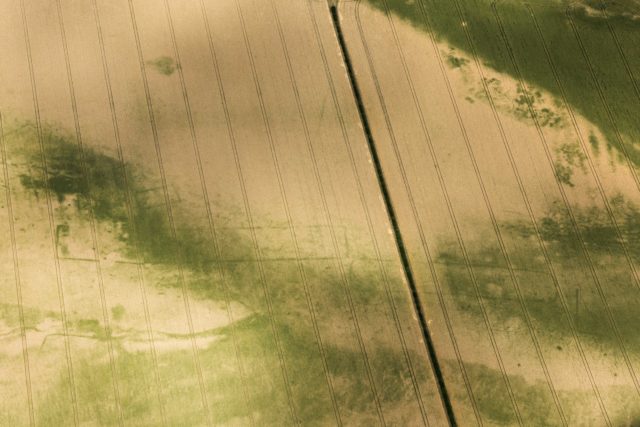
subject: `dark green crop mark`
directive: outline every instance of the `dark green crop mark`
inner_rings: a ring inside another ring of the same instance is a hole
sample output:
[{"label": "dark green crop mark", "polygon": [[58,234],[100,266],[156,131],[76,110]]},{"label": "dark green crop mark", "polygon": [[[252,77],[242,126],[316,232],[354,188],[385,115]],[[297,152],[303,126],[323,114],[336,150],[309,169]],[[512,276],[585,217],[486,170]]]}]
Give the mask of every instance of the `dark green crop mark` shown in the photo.
[{"label": "dark green crop mark", "polygon": [[[85,147],[84,160],[87,164],[88,176],[83,176],[80,151],[73,137],[54,127],[45,127],[42,132],[48,175],[44,174],[36,130],[30,123],[23,123],[14,129],[7,141],[10,157],[21,171],[20,182],[33,197],[42,198],[46,188],[50,188],[57,208],[72,222],[71,214],[86,216],[92,207],[98,221],[111,223],[128,255],[133,256],[136,245],[150,269],[148,285],[175,287],[179,285],[175,255],[179,249],[183,255],[187,286],[199,297],[222,301],[225,297],[220,276],[224,272],[231,299],[240,303],[253,313],[246,318],[212,332],[219,340],[200,352],[205,381],[211,397],[212,412],[219,423],[246,422],[252,413],[258,425],[282,425],[289,422],[286,396],[260,282],[261,278],[249,238],[227,225],[224,220],[235,212],[228,208],[217,217],[218,243],[221,257],[217,256],[205,225],[178,223],[175,237],[171,233],[163,200],[140,168],[132,164],[123,165],[112,157]],[[304,424],[324,424],[334,420],[323,369],[311,324],[296,262],[289,260],[263,262],[275,318],[294,397],[296,411]],[[362,357],[349,330],[350,316],[341,278],[332,260],[305,264],[305,269],[321,326],[325,324],[324,343],[329,372],[335,384],[336,399],[347,421],[376,423],[373,395],[367,381]],[[151,359],[146,355],[128,351],[126,345],[132,334],[118,329],[119,322],[128,319],[124,308],[117,305],[109,308],[114,321],[112,339],[118,355],[117,364],[125,421],[141,425],[158,413]],[[197,388],[185,382],[185,378],[195,379],[190,350],[171,350],[158,353],[163,397],[169,424],[198,425],[203,423]],[[415,400],[411,378],[400,349],[386,342],[371,343],[368,356],[379,388],[381,402],[388,408],[400,407]],[[82,399],[83,419],[110,425],[118,419],[110,399],[109,365],[97,363],[99,350],[94,355],[78,356],[81,361],[76,378]],[[385,295],[375,260],[361,261],[346,270],[349,284],[356,307],[368,307],[359,315],[364,325],[387,321]],[[61,376],[60,382],[48,392],[38,412],[41,423],[48,425],[64,425],[71,421],[70,409],[64,401],[66,383]],[[94,341],[98,347],[107,338],[97,316],[73,321],[68,327],[79,337]],[[427,365],[418,346],[407,350],[415,362],[415,374],[422,385],[428,380]],[[245,383],[248,387],[249,407],[244,402],[244,390],[234,360],[235,350],[230,336],[233,330],[246,372]],[[64,224],[58,231],[60,240],[69,238],[75,228]],[[395,297],[397,304],[409,304],[409,296],[400,291]],[[403,290],[400,277],[391,273],[392,287]],[[126,182],[131,196],[132,218],[127,205]],[[177,203],[175,209],[184,218],[190,217]],[[334,337],[348,335],[347,342]],[[232,253],[234,259],[224,258]]]},{"label": "dark green crop mark", "polygon": [[[575,169],[579,169],[582,173],[587,173],[587,169],[585,163],[587,159],[586,155],[582,151],[580,146],[576,144],[565,143],[555,148],[556,155],[556,159],[554,162],[554,170],[556,178],[563,184],[573,187],[575,186],[572,180]],[[592,135],[593,138],[596,138]]]},{"label": "dark green crop mark", "polygon": [[[490,0],[457,0],[465,12],[466,24],[462,27],[455,1],[429,0],[365,0],[378,9],[385,10],[385,3],[393,13],[409,21],[419,29],[432,31],[450,45],[468,54],[470,49],[464,30],[468,29],[472,36],[477,53],[486,64],[498,71],[517,76],[500,35],[500,30],[492,10]],[[531,1],[570,105],[603,130],[609,144],[618,147],[614,128],[602,103],[567,19],[566,8],[570,1]],[[574,16],[580,35],[606,94],[606,101],[619,130],[628,137],[624,139],[628,154],[635,165],[640,165],[640,150],[635,149],[640,136],[640,100],[636,96],[629,76],[603,17],[591,14],[583,8],[576,7]],[[497,7],[525,80],[560,98],[560,93],[541,44],[540,38],[527,9],[519,2],[499,1]],[[640,54],[638,4],[632,1],[608,2],[608,14],[622,44],[622,48],[637,79]],[[426,27],[418,2],[422,2],[434,28]],[[543,110],[537,112],[545,123],[554,124],[557,119]],[[595,7],[601,0],[587,0],[583,3]]]},{"label": "dark green crop mark", "polygon": [[[607,311],[594,285],[580,248],[579,241],[566,211],[559,203],[553,205],[548,214],[540,220],[540,233],[554,264],[565,297],[570,303],[570,313],[565,313],[560,300],[548,274],[548,270],[531,225],[515,222],[504,227],[515,243],[509,255],[516,268],[518,280],[529,312],[542,332],[550,337],[559,338],[568,334],[567,314],[571,317],[584,339],[597,345],[616,346],[607,317]],[[606,211],[592,207],[572,209],[584,242],[592,258],[611,312],[628,347],[640,353],[640,338],[635,325],[640,324],[637,292],[621,243],[616,236],[616,231]],[[494,314],[503,321],[523,316],[504,261],[497,246],[484,246],[476,249],[469,254],[480,289],[481,296]],[[477,316],[481,315],[470,277],[462,257],[453,249],[441,252],[439,259],[440,268],[459,307],[467,313]],[[610,200],[623,238],[632,257],[636,260],[640,259],[640,210],[633,204],[619,196]]]},{"label": "dark green crop mark", "polygon": [[176,70],[180,66],[175,63],[173,58],[166,56],[162,56],[148,62],[153,68],[161,74],[168,76],[172,75]]},{"label": "dark green crop mark", "polygon": [[[509,410],[508,395],[504,392],[502,379],[499,371],[479,364],[467,363],[465,367],[472,383],[476,384],[475,391],[478,397],[478,405],[485,422],[494,425],[514,425],[518,423],[514,413]],[[538,426],[554,426],[562,424],[554,409],[553,401],[546,391],[547,385],[541,381],[530,382],[518,375],[511,375],[510,379],[514,393],[522,402],[528,402],[521,409],[523,419],[527,420],[527,424]],[[559,398],[563,405],[567,419],[569,425],[591,424],[596,425],[601,423],[596,409],[592,407],[590,396],[591,391],[567,388],[558,390]],[[640,407],[629,394],[629,390],[622,387],[613,387],[610,391],[610,398],[618,404],[616,412],[611,414],[613,425],[620,426],[634,426],[634,420],[640,419]],[[458,393],[463,393],[462,384],[456,384],[453,390]],[[453,362],[447,362],[447,368],[454,369]],[[527,367],[522,366],[524,373]]]},{"label": "dark green crop mark", "polygon": [[467,58],[461,57],[456,56],[456,53],[454,48],[450,47],[449,52],[446,53],[446,58],[448,65],[452,68],[461,68],[465,66],[470,62]]},{"label": "dark green crop mark", "polygon": [[111,312],[112,318],[116,321],[122,320],[124,318],[126,311],[124,307],[120,304],[117,304],[111,308]]},{"label": "dark green crop mark", "polygon": [[[542,93],[538,90],[528,93],[519,82],[516,89],[517,93],[515,100],[516,107],[515,110],[516,116],[522,119],[533,119],[530,108],[531,108],[535,111],[536,117],[540,126],[545,127],[561,127],[565,124],[561,116],[555,111],[548,107],[539,108],[542,98]],[[554,103],[555,107],[560,107],[557,99]]]},{"label": "dark green crop mark", "polygon": [[[590,207],[573,207],[572,211],[581,233],[582,238],[588,249],[601,253],[621,255],[623,250],[617,231],[606,209],[592,206]],[[571,220],[566,209],[559,201],[552,205],[547,214],[541,221],[541,234],[543,239],[556,245],[561,251],[569,256],[577,253],[579,242],[578,237],[574,231]],[[633,258],[640,259],[640,208],[635,204],[625,199],[621,194],[610,199],[609,203],[621,234],[622,240],[628,249]],[[523,224],[511,224],[511,229],[526,237],[534,235],[532,228]]]},{"label": "dark green crop mark", "polygon": [[[131,165],[123,165],[116,159],[86,147],[83,154],[89,177],[83,177],[81,153],[73,136],[53,127],[45,127],[41,133],[47,165],[48,176],[44,177],[44,170],[41,164],[35,127],[24,123],[14,135],[15,141],[11,148],[17,155],[24,156],[30,166],[20,177],[23,186],[38,193],[48,187],[60,203],[72,198],[78,210],[86,214],[91,206],[96,219],[115,223],[120,231],[119,238],[130,246],[137,243],[147,262],[154,263],[175,264],[177,250],[182,250],[188,267],[196,271],[206,272],[219,267],[220,261],[215,255],[212,246],[201,228],[187,224],[177,225],[177,237],[173,237],[170,232],[166,211],[157,192],[151,191],[144,185],[144,177]],[[233,245],[233,252],[246,259],[251,260],[248,242],[237,237],[237,231],[226,228],[220,239],[228,245]],[[125,174],[127,174],[133,212],[133,219],[128,214]]]}]

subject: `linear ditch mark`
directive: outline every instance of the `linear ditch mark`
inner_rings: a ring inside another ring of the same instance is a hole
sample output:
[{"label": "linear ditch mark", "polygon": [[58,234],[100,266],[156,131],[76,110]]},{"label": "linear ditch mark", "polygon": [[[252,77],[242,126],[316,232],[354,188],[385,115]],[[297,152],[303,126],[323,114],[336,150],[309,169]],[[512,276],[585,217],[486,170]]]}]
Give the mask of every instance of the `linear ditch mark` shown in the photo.
[{"label": "linear ditch mark", "polygon": [[341,50],[342,56],[349,80],[373,164],[389,220],[392,226],[395,243],[400,257],[403,270],[410,292],[413,305],[417,314],[421,331],[437,383],[440,396],[445,408],[448,421],[451,426],[457,426],[454,413],[433,342],[419,296],[416,284],[391,198],[375,143],[353,67],[341,27],[338,9],[336,5],[329,4],[330,12],[336,37]]}]

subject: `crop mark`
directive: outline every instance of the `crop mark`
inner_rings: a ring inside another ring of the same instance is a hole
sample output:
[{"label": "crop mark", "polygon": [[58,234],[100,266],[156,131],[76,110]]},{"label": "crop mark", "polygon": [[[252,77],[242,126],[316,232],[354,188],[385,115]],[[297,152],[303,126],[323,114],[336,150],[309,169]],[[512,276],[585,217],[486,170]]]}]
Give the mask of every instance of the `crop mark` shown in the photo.
[{"label": "crop mark", "polygon": [[[635,386],[636,391],[640,396],[640,384],[619,331],[618,327],[613,316],[605,295],[597,278],[595,269],[582,239],[580,239],[591,270],[595,280],[598,291],[602,299],[613,330],[619,343],[625,362]],[[604,107],[614,129],[617,138],[620,144],[620,148],[623,152],[627,161],[630,161],[611,111],[603,92],[600,83],[597,79],[590,59],[571,15],[571,7],[566,9],[566,14],[586,62],[591,76],[595,84]],[[635,170],[630,163],[629,166],[637,186],[640,190],[640,184]],[[636,285],[640,287],[640,282],[635,269],[632,269]],[[578,229],[572,214],[570,215],[575,228]]]},{"label": "crop mark", "polygon": [[[446,84],[447,88],[466,147],[473,166],[475,175],[481,190],[484,202],[490,217],[502,255],[505,259],[511,280],[517,295],[519,304],[523,313],[533,343],[556,407],[562,421],[566,425],[566,419],[542,352],[537,336],[533,327],[532,321],[521,291],[511,258],[509,255],[492,206],[473,150],[448,78],[441,55],[433,39],[433,34],[429,32],[440,69]],[[480,75],[484,90],[492,108],[493,115],[500,129],[504,144],[509,156],[510,163],[519,184],[521,193],[526,200],[519,177],[506,141],[498,114],[481,67],[466,25],[462,25],[472,50],[474,62]],[[419,112],[422,126],[426,130],[424,118],[413,86],[410,82],[415,102]],[[426,24],[431,27],[423,4],[420,0],[419,5]],[[456,0],[456,6],[462,23],[467,22],[458,3]],[[407,78],[411,80],[403,55],[401,55]],[[396,35],[396,45],[401,49],[398,41]],[[522,421],[517,413],[520,423]],[[390,15],[389,19],[393,25]]]},{"label": "crop mark", "polygon": [[[593,380],[590,368],[582,351],[582,348],[577,337],[577,333],[569,315],[569,310],[555,271],[551,262],[548,251],[541,239],[538,225],[521,178],[519,173],[511,150],[508,144],[503,125],[493,106],[493,97],[483,81],[488,98],[493,110],[494,117],[499,128],[502,141],[508,156],[511,167],[514,173],[530,219],[535,230],[538,243],[543,253],[546,264],[554,284],[557,293],[560,297],[563,308],[569,320],[572,334],[590,378],[599,403],[606,417],[606,412],[603,407],[601,398]],[[473,44],[472,45],[474,56],[479,72],[483,75]],[[528,92],[523,84],[522,78],[519,83],[525,92],[525,99],[529,100]],[[531,115],[537,123],[537,117],[529,102],[527,102],[531,111]],[[565,424],[567,422],[560,405],[560,413]],[[559,403],[556,396],[554,396],[557,406]],[[503,30],[502,35],[506,38]],[[468,35],[470,42],[472,38]],[[538,125],[538,132],[540,130]]]},{"label": "crop mark", "polygon": [[[422,306],[408,256],[405,247],[398,222],[375,143],[367,116],[362,97],[356,78],[340,24],[340,19],[336,5],[331,5],[330,10],[336,36],[340,47],[354,97],[367,142],[377,178],[389,220],[392,225],[396,247],[400,256],[405,277],[407,281],[424,340],[438,385],[438,390],[446,412],[449,424],[453,426],[457,425],[455,417],[443,376],[437,357],[435,348]],[[356,6],[357,14],[360,2]],[[361,31],[360,23],[358,14],[358,23]]]},{"label": "crop mark", "polygon": [[[556,184],[560,192],[571,221],[588,263],[593,277],[608,312],[610,311],[606,298],[600,290],[600,284],[594,269],[595,268],[585,245],[584,239],[578,228],[576,220],[563,188],[556,176]],[[501,35],[509,53],[510,58],[515,69],[517,77],[526,94],[530,93],[524,81],[510,44],[508,41],[504,27],[495,7],[495,2],[492,6],[495,16],[501,31]],[[528,103],[533,121],[544,148],[546,156],[550,166],[553,167],[553,162],[546,138],[543,133],[536,113],[532,105]],[[601,409],[607,423],[610,425],[610,421],[590,369],[586,364],[587,372]],[[568,305],[566,301],[566,297],[560,292],[561,302],[565,311],[569,313]],[[575,340],[582,358],[583,352],[576,335]],[[575,331],[575,326],[569,315],[568,318],[572,332]],[[578,133],[583,147],[588,157],[588,152],[584,147],[584,142],[579,132]],[[572,111],[569,111],[575,126],[575,118]],[[621,341],[619,341],[624,355],[626,351]],[[608,204],[607,198],[603,196],[604,201]],[[539,230],[537,230],[535,235],[540,236]],[[535,20],[535,17],[531,9],[529,10]],[[615,323],[611,323],[613,327],[616,328]],[[583,358],[583,363],[586,363],[586,358]],[[542,38],[546,50],[546,44]],[[597,174],[593,171],[597,180]],[[613,322],[612,316],[609,321]],[[540,30],[538,34],[542,37]],[[533,226],[537,228],[536,222]],[[588,159],[591,162],[590,156]],[[632,369],[629,364],[629,369]]]},{"label": "crop mark", "polygon": [[[530,14],[539,36],[542,42],[546,57],[563,100],[563,102],[568,111],[571,118],[574,129],[579,139],[583,151],[586,155],[590,169],[596,181],[597,186],[602,199],[607,209],[609,215],[616,229],[618,236],[620,236],[620,231],[603,188],[601,181],[593,163],[592,157],[590,155],[582,134],[577,123],[573,109],[568,102],[564,87],[561,82],[556,68],[551,57],[545,38],[540,28],[533,10],[529,5],[526,5]],[[626,249],[624,254],[627,255],[628,262],[631,262],[628,257]],[[624,244],[623,238],[619,238],[623,246]]]},{"label": "crop mark", "polygon": [[[518,296],[518,300],[525,316],[533,342],[536,349],[549,386],[557,408],[562,419],[565,424],[561,406],[559,404],[555,390],[549,374],[536,337],[532,327],[530,317],[523,300],[511,261],[508,255],[492,209],[472,150],[454,98],[452,94],[449,82],[444,70],[442,59],[438,53],[439,51],[434,43],[434,48],[439,60],[441,71],[446,81],[449,94],[456,112],[458,120],[478,181],[497,236],[501,251],[506,260],[508,269],[513,283]],[[426,128],[423,115],[416,95],[396,33],[394,25],[387,8],[386,1],[383,1],[388,19],[394,35],[395,42],[400,54],[405,74],[412,91],[413,98],[418,111],[423,131],[429,142],[429,138]],[[476,285],[476,280],[472,274],[473,285]],[[488,97],[490,96],[485,85],[484,88]],[[459,236],[459,244],[463,244]],[[466,252],[466,248],[462,247],[463,252]],[[462,23],[466,21],[461,16]],[[474,57],[477,65],[477,57]],[[426,16],[423,9],[423,16]],[[483,78],[483,85],[486,80]],[[494,115],[497,113],[494,108]],[[466,255],[465,258],[468,262]]]},{"label": "crop mark", "polygon": [[[265,113],[263,119],[268,132],[270,149],[277,176],[284,209],[287,217],[288,227],[294,247],[296,256],[295,259],[302,282],[307,304],[307,306],[323,366],[325,377],[328,387],[337,422],[341,424],[335,398],[335,393],[330,379],[325,352],[320,335],[314,307],[309,288],[308,279],[303,264],[297,236],[289,208],[285,189],[273,141]],[[181,71],[179,70],[183,88],[192,135],[195,145],[195,136],[193,133],[193,122],[190,110],[186,96],[186,90]],[[174,45],[174,49],[177,59],[179,56],[172,28],[172,38]],[[204,186],[204,179],[202,173],[201,161],[199,161],[199,167],[201,174],[201,180]],[[257,86],[257,89],[260,93],[259,83],[254,73],[254,80]],[[250,46],[247,39],[247,45],[249,55],[251,55]],[[261,109],[265,108],[261,97]],[[210,223],[212,223],[211,215],[209,213]],[[208,197],[205,195],[206,199],[208,203]],[[198,159],[199,160],[199,153],[197,152]],[[172,27],[171,20],[169,25]]]},{"label": "crop mark", "polygon": [[[608,213],[614,226],[620,245],[622,248],[629,267],[633,276],[637,290],[640,290],[640,278],[632,259],[612,209],[607,198],[603,195],[603,200]],[[631,163],[623,144],[621,137],[613,121],[613,117],[603,93],[601,99],[616,130],[616,135],[620,143],[620,148],[623,152],[628,167],[634,179],[637,188],[640,190],[640,182],[637,177],[635,168]],[[591,63],[575,25],[568,9],[567,14],[572,26],[575,35],[578,40],[585,59],[589,65],[591,71]],[[596,80],[596,76],[592,72],[592,78],[600,93],[601,89],[599,81]],[[636,382],[636,387],[640,386],[640,382]],[[604,194],[603,190],[599,188],[602,194]],[[633,81],[633,76],[630,75]],[[599,181],[596,174],[596,179]],[[640,394],[640,389],[638,391]]]},{"label": "crop mark", "polygon": [[586,48],[575,23],[572,14],[572,7],[571,5],[566,8],[566,15],[585,61],[591,78],[596,88],[598,95],[606,113],[613,130],[620,149],[623,153],[624,157],[638,189],[640,190],[640,180],[638,177],[636,170],[631,163],[631,160],[626,149],[619,129],[610,106],[607,101],[601,84],[597,77],[592,61],[587,52]]},{"label": "crop mark", "polygon": [[177,65],[173,59],[173,58],[166,56],[162,56],[146,63],[151,66],[152,66],[161,74],[168,76],[172,75],[175,71],[180,69],[179,60]]},{"label": "crop mark", "polygon": [[[384,417],[380,400],[380,392],[377,388],[373,376],[372,363],[363,338],[361,328],[350,287],[351,287],[341,257],[338,257],[338,264],[341,278],[340,281],[348,303],[354,326],[358,343],[363,359],[369,383],[373,393],[380,420],[385,425]],[[262,109],[263,100],[261,90],[259,90],[258,94],[264,121],[269,139],[272,156],[275,155],[275,146],[272,141],[272,136],[266,114],[266,109]],[[248,47],[253,73],[254,80],[257,87],[260,88],[257,78],[257,74],[254,69],[254,64],[250,44]],[[283,198],[286,197],[281,178],[279,178],[280,191]],[[333,231],[332,241],[337,251],[337,239]],[[277,163],[277,156],[273,159],[276,167],[276,173],[280,176]],[[330,232],[332,231],[331,225],[329,226]],[[285,210],[287,209],[285,204]],[[243,25],[244,30],[244,20]]]},{"label": "crop mark", "polygon": [[[291,215],[288,204],[280,167],[277,157],[273,135],[260,82],[257,73],[257,69],[253,55],[253,51],[247,30],[241,5],[239,0],[235,0],[237,12],[240,21],[247,59],[249,60],[255,92],[259,102],[261,117],[263,125],[266,131],[269,148],[278,183],[278,186],[295,252],[299,257],[300,251]],[[327,366],[324,351],[319,336],[319,331],[315,317],[315,313],[310,293],[308,289],[307,277],[302,263],[298,260],[297,265],[305,290],[305,298],[308,305],[308,311],[312,318],[312,323],[316,337],[316,343],[320,349],[320,354],[323,365],[323,370]],[[295,424],[300,424],[300,420],[294,405],[285,363],[284,356],[282,356],[283,373],[285,376],[285,383],[292,419]],[[337,415],[331,381],[325,370],[325,379],[329,388],[334,414]]]},{"label": "crop mark", "polygon": [[[310,133],[299,92],[296,79],[291,62],[281,22],[276,5],[270,1],[276,22],[284,57],[286,60],[287,69],[294,94],[299,117],[302,123],[308,153],[312,161],[315,181],[321,198],[325,219],[328,223],[333,246],[339,267],[345,286],[347,285],[346,277],[342,261],[332,220],[329,211],[325,193],[322,184],[315,154],[311,140]],[[328,376],[329,385],[331,389],[333,407],[338,424],[342,426],[342,422],[333,391],[331,382]],[[323,367],[328,371],[328,366]],[[324,105],[321,112],[324,113]],[[318,330],[318,340],[320,337]]]}]

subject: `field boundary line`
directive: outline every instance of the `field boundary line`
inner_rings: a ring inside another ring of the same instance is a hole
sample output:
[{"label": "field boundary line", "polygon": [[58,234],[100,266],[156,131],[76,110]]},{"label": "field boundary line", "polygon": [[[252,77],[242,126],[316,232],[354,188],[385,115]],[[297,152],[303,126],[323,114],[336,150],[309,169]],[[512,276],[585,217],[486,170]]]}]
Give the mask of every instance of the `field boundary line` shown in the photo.
[{"label": "field boundary line", "polygon": [[[444,405],[449,424],[453,426],[457,424],[448,391],[446,386],[424,310],[419,295],[416,283],[395,210],[372,132],[362,97],[351,60],[340,22],[340,17],[336,5],[331,5],[330,10],[336,36],[340,47],[359,115],[363,128],[377,179],[389,221],[391,223],[396,247],[400,256],[405,278],[410,291],[411,297],[419,322],[424,342],[428,352],[438,387],[439,394]],[[362,29],[359,17],[359,7],[361,3],[357,1],[356,8],[356,17],[362,37]]]}]

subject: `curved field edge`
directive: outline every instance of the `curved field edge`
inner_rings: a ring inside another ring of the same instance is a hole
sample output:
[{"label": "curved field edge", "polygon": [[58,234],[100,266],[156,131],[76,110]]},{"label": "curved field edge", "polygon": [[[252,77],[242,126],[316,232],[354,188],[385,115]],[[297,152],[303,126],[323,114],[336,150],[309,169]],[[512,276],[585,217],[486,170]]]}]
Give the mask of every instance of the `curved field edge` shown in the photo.
[{"label": "curved field edge", "polygon": [[[637,37],[640,21],[616,9],[624,9],[623,1],[613,5],[606,21],[602,14],[589,13],[588,5],[579,2],[570,10],[568,1],[529,1],[550,53],[568,101],[578,112],[598,127],[605,135],[609,144],[619,149],[623,148],[629,158],[636,166],[640,165],[640,151],[637,146],[640,139],[640,126],[636,118],[640,115],[640,95],[637,81],[633,80],[624,64],[608,24],[612,27],[631,70],[637,70],[640,53]],[[501,35],[500,25],[492,7],[494,3],[525,81],[545,90],[560,99],[561,93],[542,49],[542,42],[529,10],[523,3],[509,1],[469,0],[444,1],[430,0],[364,0],[383,12],[389,11],[425,31],[430,31],[453,47],[469,54],[471,50],[464,29],[469,31],[477,54],[484,63],[498,72],[518,77]],[[574,35],[569,17],[573,20],[581,42],[593,67],[598,83],[594,83],[578,40]],[[423,8],[429,16],[432,28],[428,28],[418,2],[422,2]],[[460,17],[458,3],[464,15],[464,23]],[[598,88],[604,93],[604,104]],[[638,79],[638,71],[632,76]]]}]

